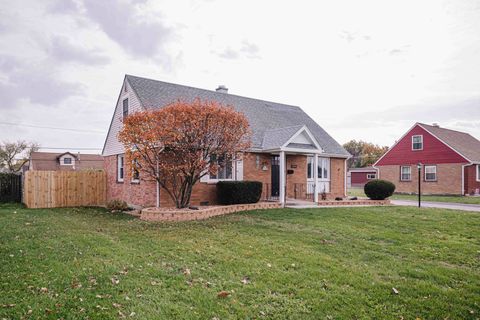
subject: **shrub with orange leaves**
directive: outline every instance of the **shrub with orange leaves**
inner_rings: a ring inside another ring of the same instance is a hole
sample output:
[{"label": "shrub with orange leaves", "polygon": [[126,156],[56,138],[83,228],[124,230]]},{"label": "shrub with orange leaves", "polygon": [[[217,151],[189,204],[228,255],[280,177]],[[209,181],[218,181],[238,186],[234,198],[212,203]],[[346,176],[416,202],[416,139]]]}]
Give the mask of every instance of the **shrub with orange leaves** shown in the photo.
[{"label": "shrub with orange leaves", "polygon": [[184,208],[189,206],[193,186],[206,174],[215,174],[218,169],[218,164],[210,160],[222,157],[239,157],[250,145],[250,131],[248,121],[244,114],[236,111],[230,106],[225,106],[214,101],[205,101],[198,99],[190,103],[178,101],[162,108],[149,111],[136,112],[123,119],[123,127],[119,134],[119,140],[125,145],[127,162],[134,165],[141,174],[142,180],[155,180],[167,193],[173,200],[177,208]]}]

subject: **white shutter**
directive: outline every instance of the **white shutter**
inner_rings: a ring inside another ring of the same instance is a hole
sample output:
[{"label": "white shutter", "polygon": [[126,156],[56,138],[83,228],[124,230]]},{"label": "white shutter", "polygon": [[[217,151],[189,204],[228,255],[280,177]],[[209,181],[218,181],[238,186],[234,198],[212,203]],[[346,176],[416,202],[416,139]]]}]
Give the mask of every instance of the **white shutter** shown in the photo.
[{"label": "white shutter", "polygon": [[243,161],[241,158],[240,160],[236,160],[236,180],[238,181],[242,181],[243,179]]}]

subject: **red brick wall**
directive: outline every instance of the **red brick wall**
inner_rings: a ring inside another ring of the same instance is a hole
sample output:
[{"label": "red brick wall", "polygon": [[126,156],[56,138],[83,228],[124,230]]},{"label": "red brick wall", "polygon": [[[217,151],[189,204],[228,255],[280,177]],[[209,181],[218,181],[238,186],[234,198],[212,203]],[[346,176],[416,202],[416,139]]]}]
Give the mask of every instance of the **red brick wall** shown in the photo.
[{"label": "red brick wall", "polygon": [[480,189],[480,181],[477,181],[477,175],[476,171],[477,169],[477,165],[472,165],[465,167],[465,188],[464,193],[467,194],[475,193],[476,189]]},{"label": "red brick wall", "polygon": [[[429,182],[424,181],[424,173],[423,168],[421,174],[421,183],[422,193],[429,194],[448,194],[457,195],[461,194],[462,184],[462,164],[437,164],[437,181]],[[418,173],[416,165],[411,165],[411,181],[400,181],[400,166],[396,165],[389,165],[387,166],[378,166],[379,170],[379,178],[393,182],[396,186],[395,192],[402,193],[417,193],[418,189]]]},{"label": "red brick wall", "polygon": [[104,158],[104,168],[107,175],[107,202],[114,199],[120,199],[125,201],[130,204],[138,205],[143,207],[150,206],[155,206],[156,202],[156,191],[154,182],[142,181],[139,183],[131,183],[131,171],[127,168],[125,168],[125,173],[124,182],[117,182],[117,155],[109,156]]},{"label": "red brick wall", "polygon": [[331,180],[330,193],[327,198],[332,199],[336,197],[344,197],[346,192],[345,187],[345,164],[346,160],[341,158],[331,158],[330,162],[331,164],[331,174],[330,178]]},{"label": "red brick wall", "polygon": [[[130,204],[137,205],[144,207],[155,206],[156,202],[156,183],[152,181],[144,181],[140,175],[141,179],[140,183],[131,183],[131,169],[126,163],[124,182],[116,182],[117,166],[117,155],[105,157],[104,165],[107,176],[107,201],[114,199],[120,199],[125,201]],[[262,198],[266,197],[266,185],[269,184],[269,192],[271,187],[271,155],[264,154],[246,153],[243,159],[243,180],[260,181],[264,184],[264,194]],[[307,156],[295,156],[289,155],[287,158],[287,169],[291,169],[295,172],[287,176],[287,197],[294,197],[294,183],[307,184],[307,175],[306,170],[307,160]],[[345,159],[332,159],[331,160],[331,192],[328,196],[331,198],[344,195],[344,172]],[[207,202],[210,204],[216,204],[216,188],[215,184],[202,183],[197,183],[193,189],[191,200],[191,205],[198,205],[202,202]],[[160,206],[165,207],[174,206],[173,202],[165,190],[160,189]],[[261,158],[257,167],[256,158],[257,154]],[[266,170],[262,170],[265,164]],[[291,167],[296,165],[296,169]]]}]

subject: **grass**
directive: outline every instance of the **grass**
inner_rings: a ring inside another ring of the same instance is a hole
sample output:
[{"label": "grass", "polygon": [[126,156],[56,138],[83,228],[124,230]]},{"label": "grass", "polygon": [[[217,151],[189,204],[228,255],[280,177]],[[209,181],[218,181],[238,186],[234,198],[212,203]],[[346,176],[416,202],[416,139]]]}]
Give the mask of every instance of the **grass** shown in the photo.
[{"label": "grass", "polygon": [[[478,319],[480,315],[480,214],[445,210],[395,207],[307,209],[278,209],[228,215],[203,221],[173,224],[147,223],[123,214],[111,214],[102,209],[88,208],[46,209],[25,209],[15,205],[1,205],[0,210],[0,319],[119,319],[236,319]],[[217,297],[221,291],[229,292],[227,297]]]},{"label": "grass", "polygon": [[[461,203],[466,204],[475,204],[480,205],[480,197],[464,196],[446,196],[426,195],[422,195],[422,200],[426,201],[441,202]],[[389,199],[400,200],[408,200],[417,201],[418,197],[417,195],[395,194]],[[366,197],[363,188],[350,188],[348,192],[349,196]]]}]

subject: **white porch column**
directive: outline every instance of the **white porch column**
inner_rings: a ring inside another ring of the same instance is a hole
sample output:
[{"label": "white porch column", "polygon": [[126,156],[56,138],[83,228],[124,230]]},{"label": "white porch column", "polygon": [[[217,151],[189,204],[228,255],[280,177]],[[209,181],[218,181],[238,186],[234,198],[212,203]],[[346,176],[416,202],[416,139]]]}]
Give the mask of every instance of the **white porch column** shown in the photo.
[{"label": "white porch column", "polygon": [[318,203],[318,193],[319,189],[318,174],[318,154],[315,154],[314,157],[313,166],[312,170],[313,170],[314,188],[314,202],[317,203]]},{"label": "white porch column", "polygon": [[285,206],[285,202],[286,180],[286,159],[285,152],[281,150],[279,160],[280,181],[280,188],[279,193],[280,203]]}]

